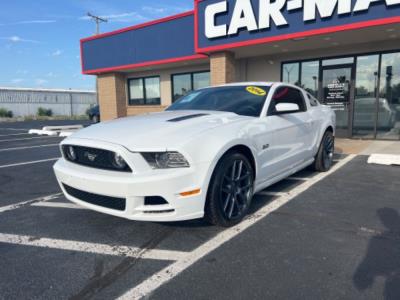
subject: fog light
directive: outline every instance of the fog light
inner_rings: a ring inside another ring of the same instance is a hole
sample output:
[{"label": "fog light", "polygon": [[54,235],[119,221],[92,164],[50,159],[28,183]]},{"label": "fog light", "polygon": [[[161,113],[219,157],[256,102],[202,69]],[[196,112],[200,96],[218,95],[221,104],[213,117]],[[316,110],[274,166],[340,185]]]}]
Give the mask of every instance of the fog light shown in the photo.
[{"label": "fog light", "polygon": [[75,161],[77,157],[76,158],[76,154],[73,146],[68,146],[67,149],[66,153],[69,160]]},{"label": "fog light", "polygon": [[114,153],[113,162],[114,166],[119,169],[125,169],[127,165],[125,161],[122,157],[122,156],[117,153]]}]

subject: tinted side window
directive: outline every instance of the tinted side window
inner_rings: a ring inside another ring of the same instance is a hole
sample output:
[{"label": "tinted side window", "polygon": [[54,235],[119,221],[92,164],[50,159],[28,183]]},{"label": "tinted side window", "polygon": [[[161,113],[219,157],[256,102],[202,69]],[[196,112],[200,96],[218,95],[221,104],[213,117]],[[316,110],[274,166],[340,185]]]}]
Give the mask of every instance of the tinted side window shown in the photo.
[{"label": "tinted side window", "polygon": [[296,104],[300,107],[299,111],[294,112],[292,113],[303,112],[307,110],[307,108],[304,99],[300,90],[294,88],[288,87],[281,87],[276,90],[271,102],[268,112],[268,115],[273,115],[275,112],[275,106],[280,103],[287,103]]}]

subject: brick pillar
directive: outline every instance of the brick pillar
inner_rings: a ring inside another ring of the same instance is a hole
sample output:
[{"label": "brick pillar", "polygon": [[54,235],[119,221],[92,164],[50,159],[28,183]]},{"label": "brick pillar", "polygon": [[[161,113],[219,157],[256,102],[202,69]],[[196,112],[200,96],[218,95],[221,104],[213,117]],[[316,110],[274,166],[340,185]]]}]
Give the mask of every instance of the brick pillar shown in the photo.
[{"label": "brick pillar", "polygon": [[117,118],[124,117],[127,115],[127,100],[125,83],[125,75],[118,73],[111,73],[109,74],[103,74],[98,76],[98,96],[100,108],[100,115],[101,121],[105,121]]},{"label": "brick pillar", "polygon": [[236,80],[235,58],[233,53],[229,52],[220,52],[211,54],[210,59],[211,81],[211,85],[218,85],[235,82]]}]

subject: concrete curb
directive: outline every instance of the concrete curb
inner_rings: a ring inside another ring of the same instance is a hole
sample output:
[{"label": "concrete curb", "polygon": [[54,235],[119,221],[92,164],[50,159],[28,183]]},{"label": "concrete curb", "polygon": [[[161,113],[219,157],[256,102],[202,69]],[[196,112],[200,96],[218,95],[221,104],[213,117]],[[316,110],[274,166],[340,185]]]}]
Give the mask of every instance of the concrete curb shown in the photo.
[{"label": "concrete curb", "polygon": [[400,155],[382,154],[371,154],[368,160],[369,165],[370,164],[374,164],[387,165],[387,166],[392,165],[400,165]]}]

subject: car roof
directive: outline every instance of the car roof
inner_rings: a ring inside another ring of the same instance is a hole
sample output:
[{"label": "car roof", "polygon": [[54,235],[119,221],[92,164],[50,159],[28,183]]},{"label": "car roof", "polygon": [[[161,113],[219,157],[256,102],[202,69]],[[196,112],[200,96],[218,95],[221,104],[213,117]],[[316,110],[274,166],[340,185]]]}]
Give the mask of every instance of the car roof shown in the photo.
[{"label": "car roof", "polygon": [[221,86],[249,86],[253,85],[258,86],[271,86],[276,83],[274,82],[239,82],[235,83],[231,83],[220,85]]},{"label": "car roof", "polygon": [[273,81],[269,82],[263,82],[259,81],[261,82],[240,82],[224,84],[213,86],[216,87],[220,87],[239,86],[262,86],[269,87],[283,85],[297,88],[301,88],[297,86],[289,83]]}]

